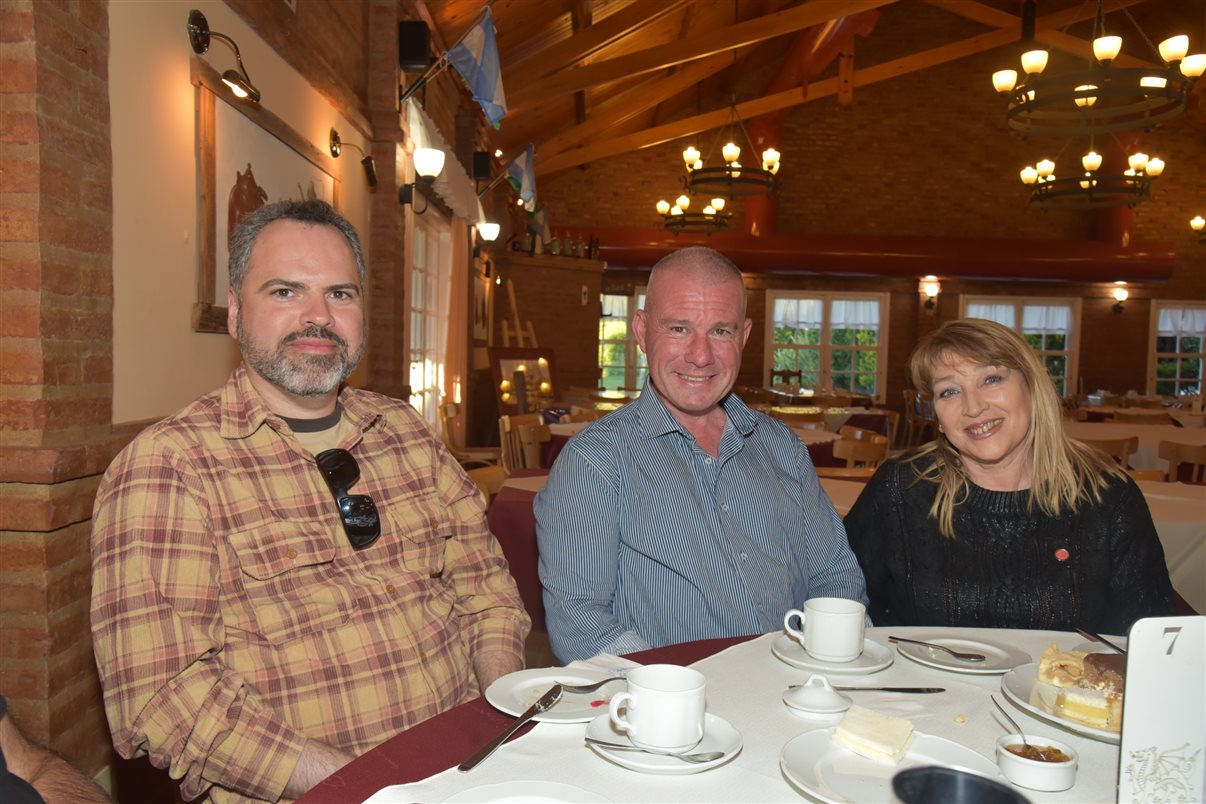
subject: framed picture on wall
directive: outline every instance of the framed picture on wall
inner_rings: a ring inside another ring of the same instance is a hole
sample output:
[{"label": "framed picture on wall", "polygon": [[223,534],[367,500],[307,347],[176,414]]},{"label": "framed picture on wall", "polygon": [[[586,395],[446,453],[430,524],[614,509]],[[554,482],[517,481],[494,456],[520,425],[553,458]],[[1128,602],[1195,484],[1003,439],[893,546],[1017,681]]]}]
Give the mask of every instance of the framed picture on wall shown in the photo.
[{"label": "framed picture on wall", "polygon": [[191,63],[192,81],[196,89],[198,144],[198,275],[197,298],[192,311],[192,328],[198,332],[227,333],[228,237],[241,218],[267,203],[289,199],[318,198],[338,207],[338,186],[334,159],[297,134],[288,124],[258,104],[227,102],[230,95],[218,74],[203,60],[194,56]]},{"label": "framed picture on wall", "polygon": [[539,411],[559,399],[561,390],[555,378],[553,350],[536,348],[490,347],[489,352],[492,377],[500,415]]}]

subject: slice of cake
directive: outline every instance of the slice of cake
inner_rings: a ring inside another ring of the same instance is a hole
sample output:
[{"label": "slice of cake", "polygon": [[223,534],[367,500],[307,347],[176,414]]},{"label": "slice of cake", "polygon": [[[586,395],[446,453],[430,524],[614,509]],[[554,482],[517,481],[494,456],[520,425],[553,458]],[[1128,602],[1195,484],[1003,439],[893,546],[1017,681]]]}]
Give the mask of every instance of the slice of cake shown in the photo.
[{"label": "slice of cake", "polygon": [[884,714],[858,706],[851,706],[835,730],[832,741],[848,748],[861,756],[888,765],[895,765],[900,761],[912,740],[913,726],[909,720]]},{"label": "slice of cake", "polygon": [[1121,723],[1121,698],[1107,695],[1097,690],[1079,687],[1060,689],[1056,704],[1058,713],[1068,719],[1099,729],[1114,732],[1120,731]]},{"label": "slice of cake", "polygon": [[1084,683],[1108,696],[1114,696],[1121,697],[1124,692],[1126,660],[1123,655],[1111,653],[1094,653],[1086,656],[1084,660],[1084,671],[1083,675]]},{"label": "slice of cake", "polygon": [[1047,649],[1041,657],[1037,677],[1039,681],[1059,687],[1074,687],[1079,685],[1083,677],[1086,652],[1078,651],[1061,651],[1054,642]]}]

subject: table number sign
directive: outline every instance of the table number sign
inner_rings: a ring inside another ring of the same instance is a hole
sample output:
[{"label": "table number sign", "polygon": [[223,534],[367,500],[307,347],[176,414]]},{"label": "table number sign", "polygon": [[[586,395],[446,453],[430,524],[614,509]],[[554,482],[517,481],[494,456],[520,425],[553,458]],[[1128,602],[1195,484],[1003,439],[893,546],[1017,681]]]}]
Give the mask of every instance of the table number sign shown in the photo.
[{"label": "table number sign", "polygon": [[1118,780],[1118,802],[1201,802],[1206,799],[1206,616],[1147,618],[1136,621],[1129,633]]}]

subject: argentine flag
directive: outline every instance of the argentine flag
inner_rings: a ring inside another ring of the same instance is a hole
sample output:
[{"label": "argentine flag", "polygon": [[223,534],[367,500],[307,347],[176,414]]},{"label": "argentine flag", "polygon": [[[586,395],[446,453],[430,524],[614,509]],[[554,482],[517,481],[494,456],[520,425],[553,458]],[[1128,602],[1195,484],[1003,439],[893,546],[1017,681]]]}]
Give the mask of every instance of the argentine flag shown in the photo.
[{"label": "argentine flag", "polygon": [[497,129],[506,113],[506,102],[502,81],[491,11],[487,6],[478,22],[445,55],[462,76],[473,96],[480,104],[488,121]]},{"label": "argentine flag", "polygon": [[510,164],[507,169],[507,179],[523,201],[526,208],[530,211],[534,209],[534,202],[536,193],[535,184],[534,159],[534,145],[530,142],[525,151]]}]

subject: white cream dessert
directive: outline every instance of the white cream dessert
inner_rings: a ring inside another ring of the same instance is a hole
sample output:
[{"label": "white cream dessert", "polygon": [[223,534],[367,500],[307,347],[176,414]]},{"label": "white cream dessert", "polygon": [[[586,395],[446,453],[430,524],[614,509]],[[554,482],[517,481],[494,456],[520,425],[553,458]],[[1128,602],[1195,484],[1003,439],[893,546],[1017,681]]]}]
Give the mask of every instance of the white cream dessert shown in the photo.
[{"label": "white cream dessert", "polygon": [[884,714],[858,706],[851,706],[834,732],[833,741],[846,747],[863,757],[888,765],[895,765],[900,761],[912,740],[913,726],[909,720]]},{"label": "white cream dessert", "polygon": [[1125,658],[1115,654],[1091,654],[1080,651],[1061,651],[1053,643],[1041,657],[1037,677],[1039,681],[1058,688],[1055,704],[1056,713],[1070,720],[1107,731],[1120,732],[1122,703],[1125,678]]}]

